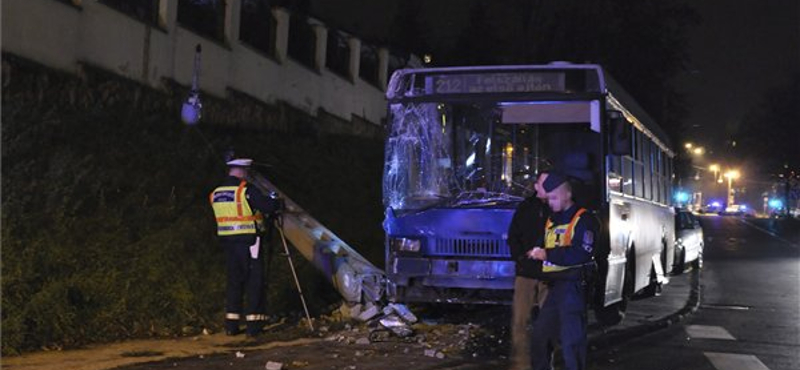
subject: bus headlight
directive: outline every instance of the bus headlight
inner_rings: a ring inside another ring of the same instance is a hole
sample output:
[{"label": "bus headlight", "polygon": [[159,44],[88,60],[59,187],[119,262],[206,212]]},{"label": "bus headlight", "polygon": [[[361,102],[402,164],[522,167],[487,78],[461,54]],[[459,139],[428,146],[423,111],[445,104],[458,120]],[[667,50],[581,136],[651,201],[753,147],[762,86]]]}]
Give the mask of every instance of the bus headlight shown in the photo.
[{"label": "bus headlight", "polygon": [[419,239],[403,238],[390,238],[390,244],[393,250],[403,252],[419,252],[421,246],[421,242]]}]

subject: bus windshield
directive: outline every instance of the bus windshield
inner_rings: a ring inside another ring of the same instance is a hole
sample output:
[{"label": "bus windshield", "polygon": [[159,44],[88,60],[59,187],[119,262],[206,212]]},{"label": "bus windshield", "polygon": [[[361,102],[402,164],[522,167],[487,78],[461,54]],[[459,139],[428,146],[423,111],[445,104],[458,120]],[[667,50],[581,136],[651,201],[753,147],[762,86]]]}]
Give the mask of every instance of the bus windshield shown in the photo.
[{"label": "bus windshield", "polygon": [[442,101],[394,103],[390,105],[389,130],[385,150],[385,163],[383,183],[384,205],[396,211],[415,211],[437,207],[460,207],[513,206],[533,191],[532,181],[543,168],[568,166],[573,174],[590,178],[597,176],[600,145],[598,101],[521,102],[517,101]]}]

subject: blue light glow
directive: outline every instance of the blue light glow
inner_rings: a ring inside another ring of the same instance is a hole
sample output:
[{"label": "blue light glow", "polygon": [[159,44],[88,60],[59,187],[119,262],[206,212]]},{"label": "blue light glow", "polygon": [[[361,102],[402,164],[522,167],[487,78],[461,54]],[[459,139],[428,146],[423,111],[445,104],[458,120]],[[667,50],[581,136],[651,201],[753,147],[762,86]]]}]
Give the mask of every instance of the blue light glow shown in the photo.
[{"label": "blue light glow", "polygon": [[783,204],[781,200],[780,199],[776,199],[772,198],[774,199],[769,200],[768,204],[770,208],[776,209],[780,209],[783,208]]},{"label": "blue light glow", "polygon": [[680,191],[676,193],[674,197],[675,201],[682,203],[687,202],[689,199],[689,194],[685,192]]}]

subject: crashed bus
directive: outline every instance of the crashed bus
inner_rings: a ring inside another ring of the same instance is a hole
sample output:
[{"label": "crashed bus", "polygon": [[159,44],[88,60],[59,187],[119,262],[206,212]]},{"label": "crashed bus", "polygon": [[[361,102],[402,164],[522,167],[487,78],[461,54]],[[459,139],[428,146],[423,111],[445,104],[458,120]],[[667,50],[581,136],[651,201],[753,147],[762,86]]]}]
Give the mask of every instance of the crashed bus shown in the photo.
[{"label": "crashed bus", "polygon": [[553,166],[577,179],[581,190],[575,197],[601,220],[602,230],[594,256],[599,270],[593,302],[598,319],[609,324],[622,319],[629,299],[635,295],[655,294],[665,282],[674,262],[674,211],[670,204],[673,150],[666,135],[599,65],[557,63],[542,65],[432,68],[398,70],[393,74],[387,90],[388,111],[383,190],[387,296],[392,302],[510,303],[515,271],[506,235],[515,208],[532,190],[531,183],[542,168]]}]

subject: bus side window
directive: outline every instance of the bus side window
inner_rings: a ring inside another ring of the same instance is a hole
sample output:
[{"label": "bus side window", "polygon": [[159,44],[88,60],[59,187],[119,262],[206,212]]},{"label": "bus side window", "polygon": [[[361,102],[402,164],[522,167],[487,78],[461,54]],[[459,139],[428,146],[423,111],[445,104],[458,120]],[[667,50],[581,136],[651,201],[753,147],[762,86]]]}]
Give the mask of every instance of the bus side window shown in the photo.
[{"label": "bus side window", "polygon": [[632,155],[631,130],[631,126],[622,113],[618,111],[610,110],[607,115],[608,121],[610,150],[612,154],[621,156],[628,155]]}]

